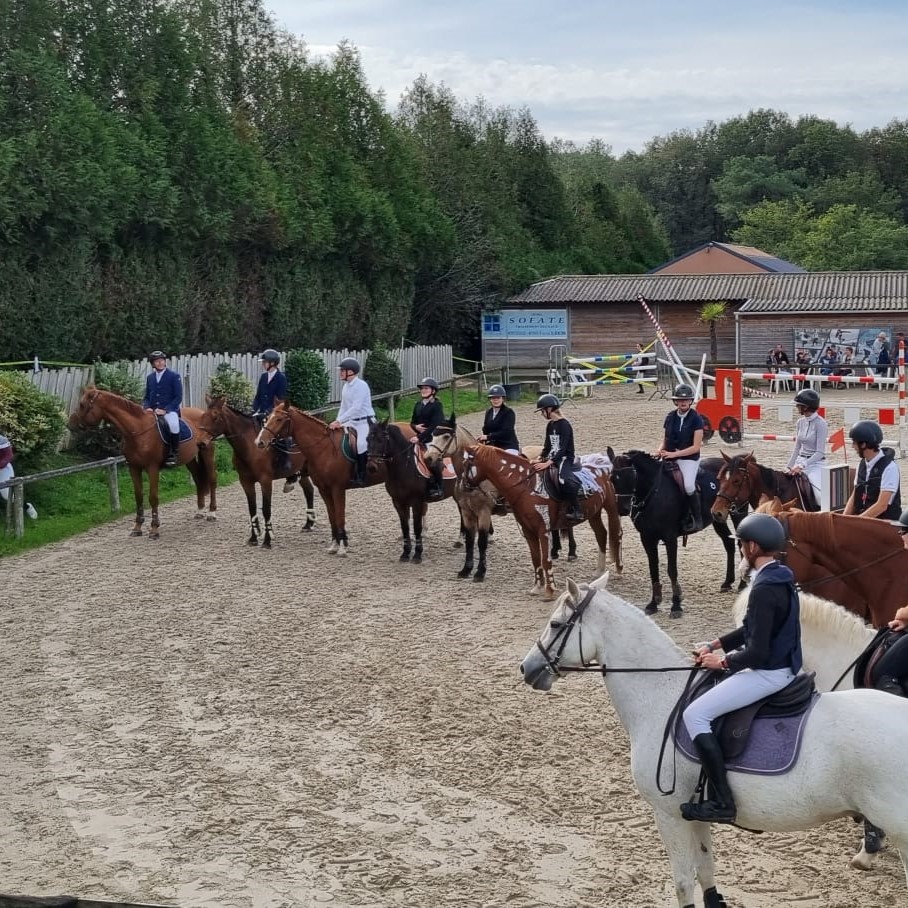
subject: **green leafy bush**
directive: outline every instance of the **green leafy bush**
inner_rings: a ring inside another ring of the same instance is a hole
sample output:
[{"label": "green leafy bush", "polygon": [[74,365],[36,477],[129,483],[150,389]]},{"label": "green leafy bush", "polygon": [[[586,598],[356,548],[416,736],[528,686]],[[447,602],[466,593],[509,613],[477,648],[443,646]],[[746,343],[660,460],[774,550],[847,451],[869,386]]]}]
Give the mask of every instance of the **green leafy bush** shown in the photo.
[{"label": "green leafy bush", "polygon": [[[370,352],[364,372],[364,377],[368,383],[373,396],[401,390],[402,379],[400,369],[397,363],[389,354],[386,348],[378,346]],[[384,409],[388,408],[388,399],[376,401],[375,405]]]},{"label": "green leafy bush", "polygon": [[13,372],[0,372],[0,432],[9,438],[16,452],[16,471],[20,474],[38,471],[44,462],[57,450],[65,429],[65,416],[59,399],[37,389],[24,374]]},{"label": "green leafy bush", "polygon": [[[134,401],[141,402],[144,394],[144,384],[142,378],[135,375],[130,371],[128,362],[105,363],[98,361],[93,365],[94,385],[100,389],[112,392]],[[119,432],[109,423],[103,422],[97,426],[73,430],[73,446],[77,451],[90,457],[105,457],[121,454],[121,438]]]},{"label": "green leafy bush", "polygon": [[236,409],[249,412],[254,394],[253,385],[245,375],[231,366],[227,363],[220,363],[209,380],[208,393],[213,397],[226,397],[228,404]]},{"label": "green leafy bush", "polygon": [[285,357],[284,368],[288,381],[288,396],[291,404],[304,410],[314,410],[327,406],[330,387],[330,380],[322,357],[315,351],[302,349],[288,351]]}]

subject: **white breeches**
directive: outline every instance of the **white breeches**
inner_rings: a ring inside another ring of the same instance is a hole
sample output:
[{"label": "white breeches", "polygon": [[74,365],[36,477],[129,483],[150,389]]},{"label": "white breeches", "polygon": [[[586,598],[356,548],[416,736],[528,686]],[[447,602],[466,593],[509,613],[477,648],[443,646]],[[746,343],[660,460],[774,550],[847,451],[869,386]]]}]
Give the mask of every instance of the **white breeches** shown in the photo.
[{"label": "white breeches", "polygon": [[176,412],[168,412],[162,415],[171,434],[175,434],[179,432],[179,418]]},{"label": "white breeches", "polygon": [[684,482],[685,493],[689,495],[696,491],[696,480],[699,468],[699,460],[693,460],[677,459],[676,462],[681,472]]},{"label": "white breeches", "polygon": [[[12,464],[11,463],[0,469],[0,483],[13,479],[15,475]],[[0,496],[4,501],[8,501],[10,489],[9,488],[0,489]]]},{"label": "white breeches", "polygon": [[802,466],[814,490],[818,504],[820,500],[821,478],[823,463],[815,463],[809,466],[804,466],[804,458],[798,457],[795,462],[795,466]]},{"label": "white breeches", "polygon": [[345,428],[352,428],[356,431],[357,453],[360,454],[367,453],[368,437],[371,425],[368,419],[362,419],[349,422],[344,424]]},{"label": "white breeches", "polygon": [[751,704],[782,689],[793,680],[794,676],[790,668],[783,668],[774,670],[759,670],[745,669],[731,675],[692,703],[684,710],[683,719],[686,728],[692,740],[698,735],[712,732],[712,722],[720,716],[744,706]]}]

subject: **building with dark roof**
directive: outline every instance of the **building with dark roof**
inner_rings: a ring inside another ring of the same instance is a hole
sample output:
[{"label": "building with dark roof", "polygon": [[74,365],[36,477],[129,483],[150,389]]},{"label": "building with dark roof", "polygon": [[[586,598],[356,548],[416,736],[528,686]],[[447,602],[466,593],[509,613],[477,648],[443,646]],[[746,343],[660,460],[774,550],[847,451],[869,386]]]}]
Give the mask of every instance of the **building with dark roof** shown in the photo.
[{"label": "building with dark roof", "polygon": [[761,272],[750,273],[562,276],[538,282],[508,300],[500,313],[486,313],[483,325],[483,360],[491,366],[508,364],[514,368],[545,369],[551,345],[564,344],[572,355],[633,352],[637,341],[650,342],[655,329],[637,298],[643,296],[681,358],[692,364],[709,351],[709,328],[697,317],[704,303],[726,301],[729,316],[717,324],[719,362],[763,364],[769,347],[781,342],[790,356],[805,338],[845,329],[860,332],[883,331],[891,336],[908,328],[908,271],[846,272]]},{"label": "building with dark roof", "polygon": [[771,255],[755,247],[711,241],[650,270],[649,274],[724,274],[747,273],[804,273],[805,269],[799,266]]}]

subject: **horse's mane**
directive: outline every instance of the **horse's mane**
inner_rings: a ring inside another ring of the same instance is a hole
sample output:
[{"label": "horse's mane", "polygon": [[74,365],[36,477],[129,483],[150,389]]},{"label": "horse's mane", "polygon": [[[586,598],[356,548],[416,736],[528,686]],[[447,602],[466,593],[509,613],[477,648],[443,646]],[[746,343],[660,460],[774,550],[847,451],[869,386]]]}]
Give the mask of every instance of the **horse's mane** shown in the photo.
[{"label": "horse's mane", "polygon": [[[897,550],[902,548],[902,541],[886,520],[862,519],[831,512],[806,512],[793,509],[784,511],[784,516],[789,525],[789,536],[796,534],[803,540],[808,540],[823,549],[832,550],[845,547],[853,547],[855,534],[859,532],[863,540],[868,540],[882,547],[883,553],[888,549]],[[855,522],[861,520],[860,524]]]},{"label": "horse's mane", "polygon": [[126,397],[118,393],[104,389],[94,388],[98,393],[114,398],[117,402],[122,404],[128,412],[134,415],[142,415],[146,412],[141,404]]},{"label": "horse's mane", "polygon": [[833,518],[841,516],[828,512],[815,512],[811,513],[798,510],[786,510],[784,516],[788,523],[788,532],[789,538],[793,538],[797,535],[803,540],[809,539],[810,543],[815,543],[818,548],[829,550],[833,549],[839,544],[834,527]]},{"label": "horse's mane", "polygon": [[236,415],[248,419],[252,419],[253,417],[251,412],[246,411],[242,410],[235,406],[225,401],[225,407],[231,412]]},{"label": "horse's mane", "polygon": [[323,426],[327,425],[326,421],[310,413],[292,405],[289,405],[288,410],[290,412],[300,416],[307,420],[316,422]]}]

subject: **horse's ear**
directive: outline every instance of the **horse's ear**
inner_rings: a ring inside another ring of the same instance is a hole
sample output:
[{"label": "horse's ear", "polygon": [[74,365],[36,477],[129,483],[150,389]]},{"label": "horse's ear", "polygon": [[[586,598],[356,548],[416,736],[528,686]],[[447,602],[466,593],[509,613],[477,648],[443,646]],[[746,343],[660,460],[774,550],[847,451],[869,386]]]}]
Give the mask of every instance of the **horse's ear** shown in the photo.
[{"label": "horse's ear", "polygon": [[214,399],[210,393],[206,391],[205,398],[206,407],[211,407]]},{"label": "horse's ear", "polygon": [[582,598],[582,595],[578,585],[572,578],[568,577],[566,585],[569,595],[573,603],[576,604],[580,602]]},{"label": "horse's ear", "polygon": [[592,581],[590,585],[591,589],[601,590],[606,588],[611,573],[607,570],[599,577]]},{"label": "horse's ear", "polygon": [[276,400],[274,409],[279,409],[283,411],[289,411],[289,402],[286,400]]},{"label": "horse's ear", "polygon": [[724,451],[720,450],[720,452],[723,458],[726,463],[730,463],[731,459]]},{"label": "horse's ear", "polygon": [[451,428],[456,428],[456,415],[453,411],[452,413],[449,421]]},{"label": "horse's ear", "polygon": [[615,461],[615,454],[613,448],[607,445],[606,452],[610,460],[614,463]]},{"label": "horse's ear", "polygon": [[798,509],[799,504],[797,498],[789,500],[783,504],[780,501],[781,510],[793,510]]}]

